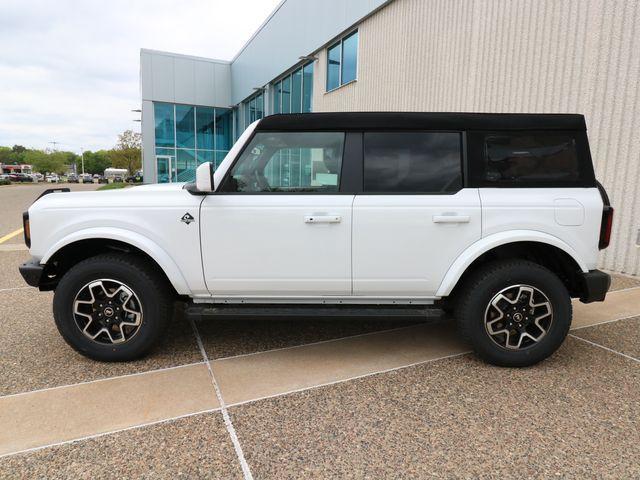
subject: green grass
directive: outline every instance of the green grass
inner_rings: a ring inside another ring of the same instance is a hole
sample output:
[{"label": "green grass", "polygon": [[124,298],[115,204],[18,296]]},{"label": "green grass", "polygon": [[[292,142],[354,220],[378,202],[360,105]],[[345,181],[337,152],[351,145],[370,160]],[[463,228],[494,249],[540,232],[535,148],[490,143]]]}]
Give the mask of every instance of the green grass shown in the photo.
[{"label": "green grass", "polygon": [[129,186],[127,183],[121,182],[117,182],[119,183],[113,183],[105,184],[96,189],[101,191],[104,190],[109,190],[120,189],[125,188]]}]

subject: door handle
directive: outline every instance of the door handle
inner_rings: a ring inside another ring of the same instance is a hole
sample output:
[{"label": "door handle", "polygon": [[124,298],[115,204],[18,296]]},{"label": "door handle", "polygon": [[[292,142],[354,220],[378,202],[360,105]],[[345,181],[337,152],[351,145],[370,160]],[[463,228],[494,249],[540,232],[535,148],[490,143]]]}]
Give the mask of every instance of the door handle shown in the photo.
[{"label": "door handle", "polygon": [[466,215],[433,215],[432,219],[434,223],[470,223],[470,216]]},{"label": "door handle", "polygon": [[343,218],[339,215],[306,215],[304,218],[305,223],[340,223]]}]

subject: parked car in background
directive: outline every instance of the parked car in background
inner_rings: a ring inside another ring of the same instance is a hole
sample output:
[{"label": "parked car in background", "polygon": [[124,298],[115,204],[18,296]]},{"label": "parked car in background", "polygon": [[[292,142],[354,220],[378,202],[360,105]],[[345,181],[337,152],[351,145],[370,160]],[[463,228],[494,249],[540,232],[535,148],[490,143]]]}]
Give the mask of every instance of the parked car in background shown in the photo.
[{"label": "parked car in background", "polygon": [[51,183],[59,183],[60,179],[60,177],[56,174],[48,174],[50,175],[46,175],[45,178],[46,182]]},{"label": "parked car in background", "polygon": [[127,183],[142,183],[143,179],[143,175],[141,171],[138,171],[134,173],[136,174],[127,177],[126,180]]},{"label": "parked car in background", "polygon": [[95,183],[104,184],[109,183],[107,178],[103,176],[98,174],[94,174],[93,177],[94,184]]},{"label": "parked car in background", "polygon": [[41,173],[37,172],[33,174],[38,182],[44,181],[44,175]]},{"label": "parked car in background", "polygon": [[12,173],[10,174],[9,175],[9,179],[13,182],[23,183],[30,182],[34,182],[34,180],[31,176],[30,174],[22,173]]},{"label": "parked car in background", "polygon": [[93,178],[91,174],[90,174],[84,173],[86,174],[81,174],[79,177],[79,182],[82,183],[91,183],[93,182]]},{"label": "parked car in background", "polygon": [[124,180],[123,176],[117,175],[113,177],[113,182],[116,183],[122,183]]},{"label": "parked car in background", "polygon": [[77,174],[73,173],[72,173],[67,176],[67,182],[72,183],[79,183],[79,178]]}]

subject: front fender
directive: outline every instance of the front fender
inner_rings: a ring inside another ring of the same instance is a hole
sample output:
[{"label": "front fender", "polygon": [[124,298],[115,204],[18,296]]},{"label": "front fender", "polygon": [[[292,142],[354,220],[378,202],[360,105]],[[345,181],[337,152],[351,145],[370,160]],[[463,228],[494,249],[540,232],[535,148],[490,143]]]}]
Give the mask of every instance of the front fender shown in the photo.
[{"label": "front fender", "polygon": [[187,295],[191,293],[184,276],[178,266],[167,252],[150,239],[140,234],[126,229],[110,227],[95,227],[76,231],[60,239],[51,246],[45,253],[40,261],[41,264],[46,264],[56,252],[68,245],[82,240],[93,239],[105,239],[116,240],[134,246],[149,255],[160,266],[179,295]]},{"label": "front fender", "polygon": [[559,248],[569,255],[577,264],[583,272],[587,272],[588,268],[585,262],[581,260],[577,252],[565,242],[558,238],[543,232],[528,230],[518,230],[516,231],[501,232],[483,238],[479,240],[466,249],[455,261],[447,272],[436,293],[436,296],[441,297],[449,295],[463,274],[472,263],[483,254],[497,247],[508,244],[525,241],[543,243]]}]

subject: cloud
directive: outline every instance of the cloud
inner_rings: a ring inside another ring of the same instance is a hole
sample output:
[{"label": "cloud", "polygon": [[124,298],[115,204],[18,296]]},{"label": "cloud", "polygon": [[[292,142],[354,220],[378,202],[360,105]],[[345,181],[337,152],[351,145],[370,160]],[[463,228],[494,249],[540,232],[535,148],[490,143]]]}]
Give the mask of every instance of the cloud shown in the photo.
[{"label": "cloud", "polygon": [[35,148],[49,148],[51,141],[61,142],[60,148],[70,150],[110,148],[115,143],[117,135],[126,129],[139,130],[139,124],[132,120],[140,116],[130,111],[140,106],[139,83],[139,48],[146,48],[220,59],[231,59],[276,6],[280,0],[95,0],[1,0],[0,5],[0,145],[20,144]]}]

